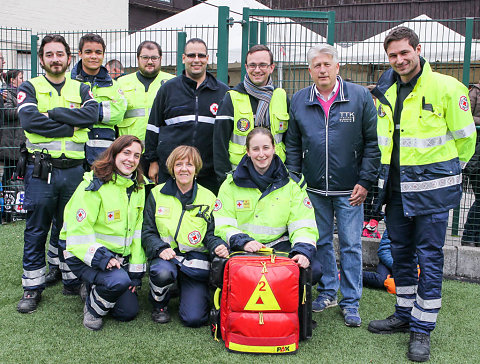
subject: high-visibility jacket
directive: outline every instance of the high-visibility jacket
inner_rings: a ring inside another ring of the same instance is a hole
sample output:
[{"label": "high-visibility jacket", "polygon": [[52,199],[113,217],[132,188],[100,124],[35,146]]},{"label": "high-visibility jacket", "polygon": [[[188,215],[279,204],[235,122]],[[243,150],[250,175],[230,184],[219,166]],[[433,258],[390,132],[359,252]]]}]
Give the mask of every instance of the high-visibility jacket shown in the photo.
[{"label": "high-visibility jacket", "polygon": [[[476,131],[471,114],[467,88],[452,77],[433,72],[428,62],[425,62],[422,72],[413,90],[404,100],[400,121],[400,185],[405,216],[414,216],[442,212],[458,206],[462,195],[461,180],[461,169],[475,152]],[[393,146],[393,136],[395,125],[393,117],[397,95],[397,82],[392,69],[383,74],[372,93],[378,98],[377,106],[378,124],[377,123],[378,143],[381,153],[381,168],[379,178],[379,205],[384,201]]]},{"label": "high-visibility jacket", "polygon": [[[67,204],[64,211],[64,224],[59,238],[66,240],[66,260],[73,255],[92,268],[103,270],[110,259],[116,255],[123,257],[128,257],[128,273],[144,273],[146,269],[146,256],[141,244],[141,233],[145,196],[145,188],[132,189],[134,181],[119,175],[114,175],[112,180],[107,183],[103,183],[93,175],[93,171],[84,174],[84,178]],[[127,192],[128,187],[132,190],[129,198]]]},{"label": "high-visibility jacket", "polygon": [[155,79],[149,86],[148,92],[145,91],[145,86],[138,80],[137,73],[135,73],[120,77],[117,82],[127,101],[127,109],[125,113],[124,118],[117,126],[120,135],[124,135],[129,134],[137,136],[140,140],[145,141],[145,137],[148,120],[152,105],[159,88],[167,81],[175,76],[165,72],[159,72]]},{"label": "high-visibility jacket", "polygon": [[[80,93],[81,83],[66,77],[65,84],[61,90],[60,96],[56,89],[49,83],[45,77],[41,76],[29,80],[35,89],[38,105],[37,105],[39,113],[45,113],[49,110],[59,107],[74,108],[80,108],[82,101]],[[54,158],[59,158],[64,153],[67,158],[76,159],[82,159],[85,157],[84,148],[85,143],[88,139],[88,128],[82,128],[75,131],[72,137],[65,137],[51,138],[32,133],[25,131],[27,148],[30,153],[47,149],[49,154]]]},{"label": "high-visibility jacket", "polygon": [[[248,134],[255,126],[253,112],[248,94],[241,93],[237,91],[231,90],[229,92],[234,110],[233,133],[229,145],[229,151],[230,161],[232,165],[238,165],[243,156],[246,154],[246,139]],[[287,107],[287,99],[285,90],[281,88],[276,88],[273,92],[271,100],[269,104],[270,129],[275,141],[275,153],[285,162],[285,146],[283,140],[284,134],[288,128],[289,113]]]},{"label": "high-visibility jacket", "polygon": [[[233,242],[237,234],[242,235],[246,234],[253,239],[269,247],[273,246],[283,241],[290,240],[292,246],[292,250],[296,250],[295,245],[301,243],[313,246],[309,251],[315,251],[318,232],[312,204],[306,193],[296,182],[289,178],[283,163],[278,159],[285,177],[277,180],[263,193],[257,188],[243,186],[239,186],[241,180],[246,181],[244,160],[248,157],[244,157],[235,172],[227,176],[220,189],[214,211],[215,223],[215,234],[224,240],[234,249]],[[310,259],[313,258],[310,253],[302,249],[298,250]],[[244,178],[236,178],[242,174]]]}]

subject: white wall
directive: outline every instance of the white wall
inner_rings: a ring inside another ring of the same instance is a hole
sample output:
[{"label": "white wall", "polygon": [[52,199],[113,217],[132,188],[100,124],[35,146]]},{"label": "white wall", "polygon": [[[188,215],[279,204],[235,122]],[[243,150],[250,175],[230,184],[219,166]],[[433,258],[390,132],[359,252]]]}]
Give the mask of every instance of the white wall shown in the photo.
[{"label": "white wall", "polygon": [[128,29],[128,0],[0,0],[0,27],[26,28],[31,29],[35,32],[54,31],[68,31],[93,30]]}]

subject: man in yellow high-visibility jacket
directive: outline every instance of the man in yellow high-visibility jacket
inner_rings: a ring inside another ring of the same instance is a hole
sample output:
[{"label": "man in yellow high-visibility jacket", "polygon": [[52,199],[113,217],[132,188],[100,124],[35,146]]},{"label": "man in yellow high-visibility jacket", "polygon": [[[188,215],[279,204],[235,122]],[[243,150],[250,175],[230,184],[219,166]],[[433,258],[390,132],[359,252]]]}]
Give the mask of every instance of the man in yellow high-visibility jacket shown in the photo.
[{"label": "man in yellow high-visibility jacket", "polygon": [[[378,142],[381,153],[381,166],[379,178],[379,205],[386,204],[386,223],[392,243],[393,269],[397,298],[395,313],[386,319],[371,321],[368,328],[371,332],[385,334],[410,331],[410,341],[407,356],[411,361],[428,361],[430,354],[430,333],[435,327],[438,312],[441,306],[441,294],[443,267],[443,248],[450,209],[458,206],[462,195],[461,180],[462,168],[474,153],[476,133],[471,113],[467,88],[455,79],[432,71],[429,63],[420,56],[421,46],[417,35],[410,28],[400,27],[389,32],[384,42],[384,47],[392,68],[382,75],[372,93],[378,100]],[[420,268],[420,276],[416,277],[416,255]]]}]

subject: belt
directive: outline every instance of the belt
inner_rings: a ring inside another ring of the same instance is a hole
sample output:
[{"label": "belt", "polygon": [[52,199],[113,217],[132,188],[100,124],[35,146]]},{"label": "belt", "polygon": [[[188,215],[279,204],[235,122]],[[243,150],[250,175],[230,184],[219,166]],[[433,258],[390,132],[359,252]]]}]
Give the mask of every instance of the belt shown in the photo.
[{"label": "belt", "polygon": [[[63,157],[65,158],[52,158],[49,160],[52,164],[52,167],[60,169],[66,169],[75,167],[83,164],[84,163],[84,159],[74,159]],[[29,153],[27,160],[30,163],[34,163],[35,159],[34,155],[30,154]]]}]

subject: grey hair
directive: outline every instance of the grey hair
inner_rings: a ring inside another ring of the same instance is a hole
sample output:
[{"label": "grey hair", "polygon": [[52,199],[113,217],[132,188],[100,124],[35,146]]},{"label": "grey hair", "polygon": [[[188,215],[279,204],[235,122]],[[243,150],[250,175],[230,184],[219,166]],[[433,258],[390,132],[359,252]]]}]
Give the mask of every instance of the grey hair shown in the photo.
[{"label": "grey hair", "polygon": [[321,53],[323,54],[327,54],[331,56],[334,63],[338,64],[338,54],[336,48],[328,44],[318,44],[309,49],[307,53],[307,58],[309,66],[313,65],[311,64],[313,60],[313,59]]}]

